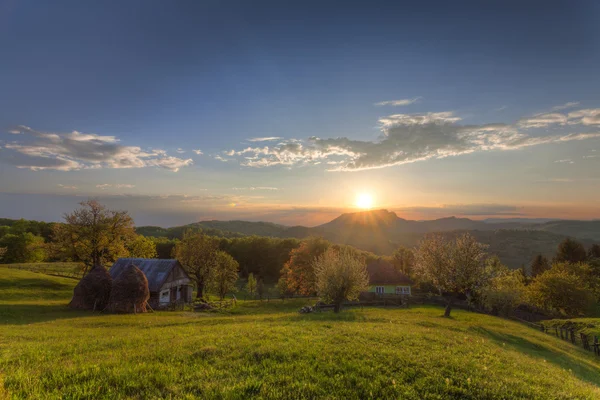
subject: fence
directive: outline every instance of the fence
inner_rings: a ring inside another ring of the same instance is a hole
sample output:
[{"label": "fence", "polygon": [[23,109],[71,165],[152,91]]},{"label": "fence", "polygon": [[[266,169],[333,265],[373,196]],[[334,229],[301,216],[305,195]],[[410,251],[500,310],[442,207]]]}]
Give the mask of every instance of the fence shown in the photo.
[{"label": "fence", "polygon": [[563,340],[568,341],[575,345],[581,345],[584,349],[594,353],[595,355],[600,356],[600,338],[595,335],[589,335],[582,332],[579,332],[573,328],[565,328],[557,326],[552,327],[548,327],[542,324],[533,323],[516,318],[515,319],[547,334],[555,335],[557,337]]}]

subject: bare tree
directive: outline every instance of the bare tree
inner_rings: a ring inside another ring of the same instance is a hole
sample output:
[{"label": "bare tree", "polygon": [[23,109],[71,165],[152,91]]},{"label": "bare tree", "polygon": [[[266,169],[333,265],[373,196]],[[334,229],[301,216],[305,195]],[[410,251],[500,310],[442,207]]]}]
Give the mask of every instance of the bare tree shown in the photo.
[{"label": "bare tree", "polygon": [[54,250],[64,257],[84,263],[87,271],[91,266],[114,262],[118,258],[129,254],[127,247],[135,238],[134,222],[127,211],[119,211],[109,210],[97,201],[91,199],[80,203],[81,207],[72,213],[64,215],[65,223],[54,225]]},{"label": "bare tree", "polygon": [[318,294],[326,301],[334,303],[334,310],[337,314],[341,309],[344,301],[357,299],[360,293],[367,290],[369,281],[364,259],[348,248],[329,248],[324,254],[318,257],[313,261],[316,278],[316,285]]},{"label": "bare tree", "polygon": [[465,234],[454,240],[449,240],[438,234],[433,234],[425,237],[421,242],[415,254],[415,272],[418,278],[433,285],[446,297],[447,303],[444,315],[449,318],[455,294],[471,294],[482,286],[486,281],[488,277],[485,266],[485,245],[478,243],[470,234]]}]

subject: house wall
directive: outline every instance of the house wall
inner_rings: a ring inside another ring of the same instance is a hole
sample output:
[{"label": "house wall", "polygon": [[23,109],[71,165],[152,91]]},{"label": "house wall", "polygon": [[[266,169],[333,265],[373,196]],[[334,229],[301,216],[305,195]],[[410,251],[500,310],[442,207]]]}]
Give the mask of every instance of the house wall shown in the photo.
[{"label": "house wall", "polygon": [[382,294],[391,295],[395,295],[396,293],[396,287],[407,288],[408,288],[408,293],[410,296],[411,292],[411,286],[409,285],[370,285],[368,291],[370,293],[377,293],[377,287],[383,287],[384,289],[384,293]]}]

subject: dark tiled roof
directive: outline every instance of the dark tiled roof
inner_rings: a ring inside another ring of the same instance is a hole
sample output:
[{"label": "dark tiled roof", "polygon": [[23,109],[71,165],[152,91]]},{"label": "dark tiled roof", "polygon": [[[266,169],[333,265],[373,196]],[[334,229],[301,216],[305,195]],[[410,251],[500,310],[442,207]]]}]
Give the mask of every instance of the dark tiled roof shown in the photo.
[{"label": "dark tiled roof", "polygon": [[382,259],[370,262],[367,266],[367,271],[369,275],[369,285],[412,285],[413,281],[406,275],[396,270],[392,264]]},{"label": "dark tiled roof", "polygon": [[178,261],[175,259],[154,259],[132,258],[119,258],[108,271],[113,279],[122,273],[128,265],[132,264],[141,270],[145,275],[148,281],[149,291],[154,292],[159,291],[164,282],[173,268],[178,265]]}]

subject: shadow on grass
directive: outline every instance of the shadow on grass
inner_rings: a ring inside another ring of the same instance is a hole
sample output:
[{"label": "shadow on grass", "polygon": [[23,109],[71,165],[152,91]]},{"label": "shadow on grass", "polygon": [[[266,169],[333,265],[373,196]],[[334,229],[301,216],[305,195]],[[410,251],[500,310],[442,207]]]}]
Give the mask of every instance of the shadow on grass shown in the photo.
[{"label": "shadow on grass", "polygon": [[61,319],[67,319],[94,316],[100,315],[98,313],[74,310],[69,309],[66,304],[42,305],[44,304],[0,304],[0,325],[19,325],[28,324],[51,321]]},{"label": "shadow on grass", "polygon": [[55,281],[43,278],[21,278],[12,280],[10,279],[4,279],[0,280],[0,289],[4,288],[19,289],[40,289],[63,290],[73,290],[73,285]]},{"label": "shadow on grass", "polygon": [[[481,327],[472,327],[471,330],[485,336],[500,346],[508,345],[527,355],[545,360],[554,364],[561,368],[570,370],[579,378],[595,385],[600,385],[600,364],[596,364],[581,353],[581,350],[574,347],[570,350],[554,349],[543,343],[537,343],[529,340],[523,337],[510,334],[492,331]],[[553,340],[549,335],[548,340]]]}]

